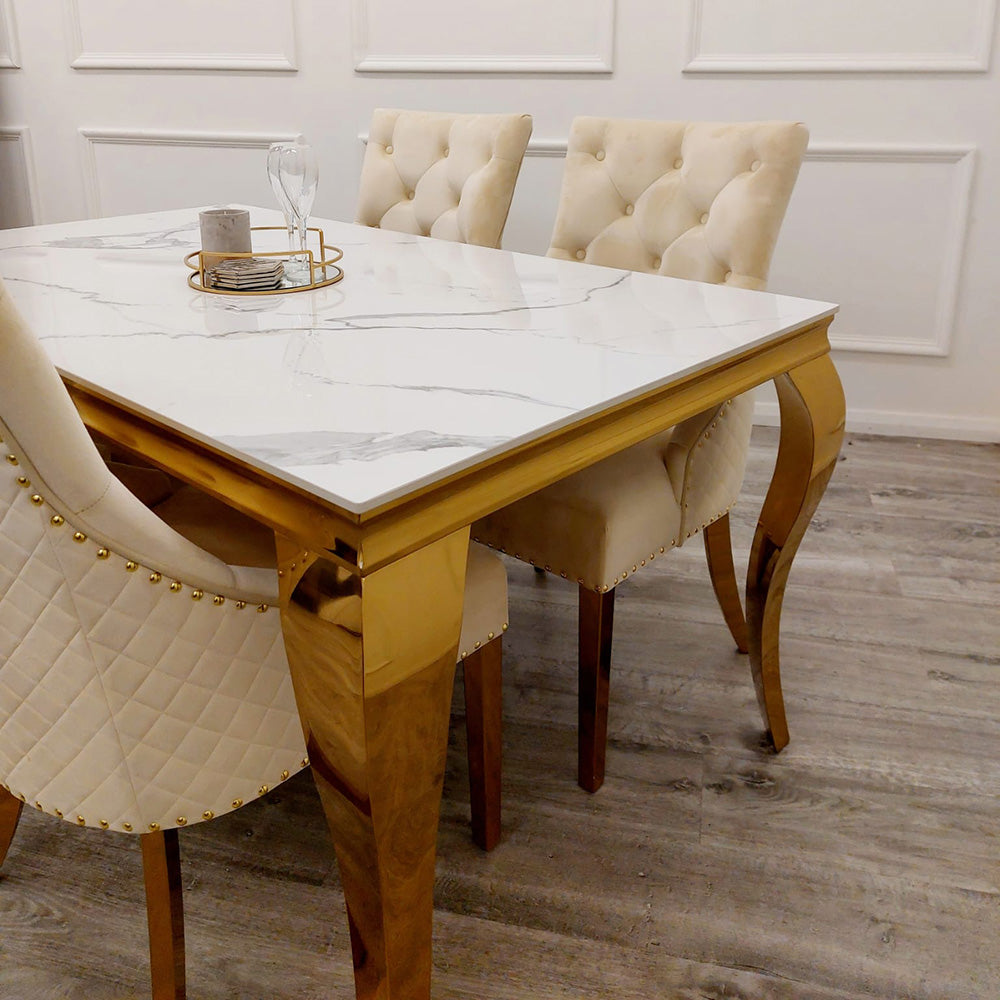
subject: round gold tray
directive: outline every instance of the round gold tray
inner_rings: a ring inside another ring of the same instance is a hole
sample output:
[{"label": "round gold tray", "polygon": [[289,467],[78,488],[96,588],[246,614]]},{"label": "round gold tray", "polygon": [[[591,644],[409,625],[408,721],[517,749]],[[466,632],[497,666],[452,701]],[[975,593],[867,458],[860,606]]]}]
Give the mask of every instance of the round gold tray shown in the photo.
[{"label": "round gold tray", "polygon": [[[218,254],[196,250],[184,256],[184,262],[191,270],[187,281],[192,289],[213,294],[236,296],[252,296],[285,294],[326,287],[340,281],[344,276],[343,269],[335,265],[343,258],[343,252],[340,248],[326,244],[323,230],[309,227],[308,232],[318,234],[318,242],[321,255],[330,252],[331,256],[322,256],[318,260],[312,250],[307,248],[305,252],[309,260],[309,281],[286,285],[274,289],[254,290],[236,290],[211,287],[204,284],[206,260],[212,260],[208,267],[222,259],[261,257],[275,257],[294,258],[302,256],[302,252],[293,250]],[[251,232],[268,230],[287,231],[285,226],[252,227]]]}]

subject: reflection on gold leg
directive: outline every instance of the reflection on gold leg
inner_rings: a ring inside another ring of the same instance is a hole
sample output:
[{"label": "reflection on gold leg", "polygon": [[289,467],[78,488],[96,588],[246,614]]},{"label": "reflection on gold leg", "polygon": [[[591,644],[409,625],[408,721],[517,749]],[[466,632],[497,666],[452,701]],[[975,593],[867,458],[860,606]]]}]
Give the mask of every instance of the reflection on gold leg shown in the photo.
[{"label": "reflection on gold leg", "polygon": [[0,787],[0,865],[1,867],[16,831],[23,807],[23,802],[3,787]]},{"label": "reflection on gold leg", "polygon": [[460,631],[469,530],[464,528],[362,578],[278,537],[278,556],[282,590],[282,618],[286,649],[313,770],[337,853],[348,910],[358,1000],[429,1000],[435,845],[446,755],[450,706]]},{"label": "reflection on gold leg", "polygon": [[781,413],[781,434],[775,469],[758,523],[749,562],[747,581],[747,614],[751,667],[763,720],[775,749],[780,751],[789,741],[781,687],[779,664],[779,632],[781,607],[788,574],[798,547],[831,476],[838,457],[844,429],[845,403],[841,383],[829,355],[823,355],[775,379]]}]

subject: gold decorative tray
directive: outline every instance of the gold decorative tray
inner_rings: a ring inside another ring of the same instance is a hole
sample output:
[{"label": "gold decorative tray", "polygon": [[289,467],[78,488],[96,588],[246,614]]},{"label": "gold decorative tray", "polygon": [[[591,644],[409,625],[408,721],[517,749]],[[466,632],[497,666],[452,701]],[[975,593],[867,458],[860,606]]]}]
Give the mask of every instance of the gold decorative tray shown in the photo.
[{"label": "gold decorative tray", "polygon": [[[335,265],[343,258],[343,252],[340,248],[326,244],[323,230],[309,227],[308,232],[318,234],[319,258],[307,247],[306,252],[309,263],[308,279],[300,282],[293,279],[277,288],[261,290],[235,290],[212,287],[205,284],[206,261],[209,268],[219,260],[258,257],[271,257],[296,258],[302,256],[302,251],[253,251],[245,253],[211,253],[198,250],[185,255],[184,262],[193,272],[188,276],[188,284],[193,289],[213,294],[239,296],[276,295],[321,288],[337,283],[344,277],[343,269]],[[252,227],[251,232],[274,230],[285,232],[285,226]],[[324,256],[328,251],[331,256]]]}]

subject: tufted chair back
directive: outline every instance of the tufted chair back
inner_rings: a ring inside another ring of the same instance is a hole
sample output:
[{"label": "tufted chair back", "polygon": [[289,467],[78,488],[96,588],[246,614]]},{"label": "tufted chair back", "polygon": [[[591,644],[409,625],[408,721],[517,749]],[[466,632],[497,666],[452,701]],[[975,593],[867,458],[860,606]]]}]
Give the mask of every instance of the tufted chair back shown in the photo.
[{"label": "tufted chair back", "polygon": [[0,785],[18,798],[78,825],[142,834],[184,826],[233,810],[305,766],[305,746],[284,653],[274,571],[228,565],[173,531],[125,488],[102,461],[45,351],[20,318],[0,282],[0,628]]},{"label": "tufted chair back", "polygon": [[529,114],[458,114],[378,109],[374,112],[363,165],[356,222],[363,225],[489,247],[499,247],[517,177],[533,124]]},{"label": "tufted chair back", "polygon": [[558,212],[548,256],[753,289],[764,289],[773,251],[808,138],[808,131],[801,123],[781,122],[714,123],[700,122],[667,122],[579,117],[572,126]]}]

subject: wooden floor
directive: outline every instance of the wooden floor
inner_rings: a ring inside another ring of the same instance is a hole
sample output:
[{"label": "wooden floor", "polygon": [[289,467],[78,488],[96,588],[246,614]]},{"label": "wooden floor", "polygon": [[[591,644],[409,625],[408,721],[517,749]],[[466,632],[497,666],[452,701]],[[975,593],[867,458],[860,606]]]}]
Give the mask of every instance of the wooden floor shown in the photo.
[{"label": "wooden floor", "polygon": [[[619,1000],[998,1000],[1000,989],[1000,447],[854,436],[845,441],[841,463],[792,571],[783,620],[783,677],[793,743],[778,757],[763,750],[747,662],[733,650],[710,589],[699,539],[621,586],[617,606],[607,783],[594,797],[575,787],[575,588],[511,563],[511,627],[506,640],[505,840],[490,857],[470,844],[459,678],[439,845],[434,993],[436,998],[615,998]],[[353,997],[347,928],[336,868],[310,777],[303,775],[263,801],[182,834],[191,1000],[297,1000]],[[108,1000],[149,995],[139,843],[124,836],[83,831],[28,810],[0,878],[0,998]],[[748,479],[734,519],[738,565],[743,565],[773,459],[775,432],[756,431]]]}]

